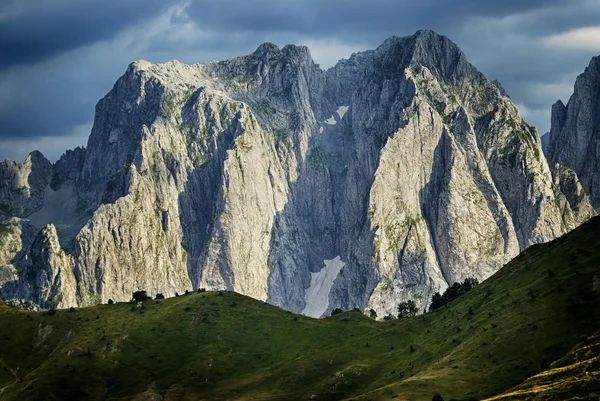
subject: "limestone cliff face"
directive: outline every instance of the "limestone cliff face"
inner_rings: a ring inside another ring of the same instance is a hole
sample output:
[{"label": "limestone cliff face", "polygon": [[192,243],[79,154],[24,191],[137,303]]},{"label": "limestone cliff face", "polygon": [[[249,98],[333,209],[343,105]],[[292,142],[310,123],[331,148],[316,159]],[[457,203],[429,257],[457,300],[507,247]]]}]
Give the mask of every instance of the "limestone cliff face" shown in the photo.
[{"label": "limestone cliff face", "polygon": [[10,160],[5,160],[0,163],[0,198],[2,201],[0,205],[0,220],[5,220],[11,217],[22,217],[27,216],[42,207],[43,201],[43,194],[44,190],[50,181],[52,172],[52,164],[39,152],[34,150],[26,159],[22,165]]},{"label": "limestone cliff face", "polygon": [[19,291],[18,286],[20,282],[24,282],[24,272],[23,267],[27,265],[29,257],[28,252],[36,233],[35,228],[27,221],[14,217],[4,221],[0,228],[0,287],[4,296],[19,295]]},{"label": "limestone cliff face", "polygon": [[[0,275],[0,295],[6,298],[26,298],[45,306],[85,305],[112,300],[127,300],[136,289],[168,295],[201,287],[233,290],[292,310],[319,316],[336,307],[375,309],[380,317],[395,312],[398,302],[413,298],[423,310],[433,293],[470,276],[485,279],[526,246],[554,238],[594,215],[575,175],[562,170],[550,174],[536,131],[525,123],[499,84],[485,80],[450,40],[427,30],[408,37],[387,39],[378,49],[356,54],[326,71],[319,70],[306,47],[263,44],[252,55],[201,65],[133,63],[97,107],[95,121],[87,148],[68,153],[56,164],[48,167],[29,209],[0,192],[8,216],[29,217],[22,221],[34,235],[10,234],[15,252],[3,250],[7,266]],[[5,162],[0,173],[22,177],[31,168]]]},{"label": "limestone cliff face", "polygon": [[600,211],[600,56],[593,57],[589,65],[581,75],[579,75],[575,83],[574,92],[566,106],[560,100],[552,106],[552,121],[547,155],[551,165],[558,164],[568,168],[575,172],[595,209]]}]

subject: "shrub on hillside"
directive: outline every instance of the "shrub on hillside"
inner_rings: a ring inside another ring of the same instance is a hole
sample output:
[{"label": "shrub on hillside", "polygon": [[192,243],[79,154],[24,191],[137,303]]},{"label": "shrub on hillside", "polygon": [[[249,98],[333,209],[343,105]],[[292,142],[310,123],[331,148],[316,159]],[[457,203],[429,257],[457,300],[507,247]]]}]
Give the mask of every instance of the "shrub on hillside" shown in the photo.
[{"label": "shrub on hillside", "polygon": [[446,305],[460,296],[469,291],[473,288],[479,284],[478,280],[474,278],[468,278],[461,282],[456,282],[451,286],[447,288],[445,292],[441,296],[439,292],[437,292],[433,295],[432,300],[430,307],[431,311],[438,309]]},{"label": "shrub on hillside", "polygon": [[161,293],[157,293],[155,297],[155,299],[159,300],[160,299],[165,299],[164,295]]},{"label": "shrub on hillside", "polygon": [[414,301],[412,300],[406,300],[408,301],[401,302],[398,306],[398,319],[406,318],[415,316],[416,315],[418,310]]},{"label": "shrub on hillside", "polygon": [[142,291],[137,291],[132,294],[132,301],[137,302],[141,302],[145,301],[149,299],[148,295],[147,295],[145,290],[140,290]]},{"label": "shrub on hillside", "polygon": [[434,395],[432,399],[432,401],[444,401],[443,397],[438,393],[434,394]]},{"label": "shrub on hillside", "polygon": [[111,299],[109,299],[108,302],[109,305],[113,305],[114,303],[115,302]]},{"label": "shrub on hillside", "polygon": [[340,308],[336,308],[332,310],[331,315],[332,316],[343,313],[343,310]]},{"label": "shrub on hillside", "polygon": [[377,314],[375,310],[374,309],[370,309],[369,314],[370,317],[375,320],[377,319]]}]

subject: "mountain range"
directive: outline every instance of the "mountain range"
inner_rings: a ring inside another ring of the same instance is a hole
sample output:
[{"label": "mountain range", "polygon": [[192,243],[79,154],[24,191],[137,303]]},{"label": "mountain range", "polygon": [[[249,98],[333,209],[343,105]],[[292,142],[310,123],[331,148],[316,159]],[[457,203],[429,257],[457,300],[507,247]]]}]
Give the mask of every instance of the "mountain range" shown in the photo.
[{"label": "mountain range", "polygon": [[469,277],[485,280],[530,245],[553,240],[594,216],[600,207],[598,140],[600,128],[598,57],[578,79],[569,104],[554,104],[546,158],[536,129],[525,122],[503,87],[478,71],[452,41],[429,30],[405,37],[391,37],[374,50],[356,53],[325,71],[314,63],[306,46],[263,44],[251,55],[203,64],[134,62],[97,106],[94,124],[86,147],[67,151],[54,165],[35,151],[21,164],[5,160],[0,165],[0,298],[28,300],[43,308],[63,308],[129,300],[135,291],[172,296],[196,289],[231,290],[313,318],[327,315],[335,308],[373,310],[380,316],[395,314],[399,301],[413,300],[421,312],[426,309],[433,294]]}]

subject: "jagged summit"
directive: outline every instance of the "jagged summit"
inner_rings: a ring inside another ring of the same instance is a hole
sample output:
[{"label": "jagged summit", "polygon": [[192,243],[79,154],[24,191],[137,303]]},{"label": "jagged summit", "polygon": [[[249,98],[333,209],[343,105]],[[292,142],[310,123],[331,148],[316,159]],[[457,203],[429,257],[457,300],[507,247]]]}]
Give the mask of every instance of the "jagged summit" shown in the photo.
[{"label": "jagged summit", "polygon": [[276,55],[280,53],[285,53],[289,54],[296,53],[305,53],[310,51],[307,46],[300,45],[288,44],[281,48],[281,49],[276,45],[270,42],[266,42],[258,46],[258,48],[251,55],[253,56],[262,57],[268,54],[271,55]]},{"label": "jagged summit", "polygon": [[262,55],[270,53],[277,53],[281,50],[280,49],[276,44],[270,42],[266,42],[258,46],[257,50],[252,54],[256,55]]},{"label": "jagged summit", "polygon": [[26,159],[26,160],[37,161],[43,160],[47,160],[41,151],[35,150],[31,152],[30,152]]},{"label": "jagged summit", "polygon": [[[403,37],[393,36],[385,40],[375,51],[371,50],[353,53],[349,59],[358,59],[372,56],[373,54],[382,55],[389,63],[398,65],[396,70],[400,71],[404,68],[423,65],[429,68],[432,72],[445,80],[450,80],[466,74],[479,74],[473,66],[469,64],[460,48],[448,38],[431,30],[419,30],[415,34]],[[257,47],[255,51],[247,56],[235,57],[228,60],[201,64],[187,65],[174,60],[161,64],[153,64],[144,60],[139,60],[130,64],[129,68],[133,70],[146,71],[157,71],[163,69],[173,69],[184,68],[193,66],[199,68],[213,64],[220,66],[236,66],[244,60],[253,59],[261,61],[267,59],[278,63],[283,58],[287,62],[295,63],[312,62],[309,47],[289,44],[281,48],[270,42],[265,42]],[[343,59],[336,64],[345,64],[349,60]]]},{"label": "jagged summit", "polygon": [[150,62],[146,60],[141,59],[133,62],[129,64],[128,69],[133,71],[138,70],[145,70],[154,65]]},{"label": "jagged summit", "polygon": [[599,56],[595,56],[591,59],[589,64],[586,68],[584,72],[585,73],[589,72],[590,73],[598,73],[600,70],[600,54]]},{"label": "jagged summit", "polygon": [[382,66],[385,71],[397,72],[409,67],[416,68],[423,66],[427,67],[438,80],[447,84],[456,85],[459,81],[467,78],[472,79],[484,79],[483,75],[467,61],[465,56],[461,49],[447,37],[430,30],[421,30],[410,36],[401,37],[393,36],[386,40],[376,49],[376,53],[381,59]]},{"label": "jagged summit", "polygon": [[[43,154],[38,150],[32,150],[26,157],[24,161],[24,163],[31,162],[38,162],[43,160],[47,160]],[[1,163],[14,163],[16,162],[10,159],[5,159],[1,161],[0,162]]]}]

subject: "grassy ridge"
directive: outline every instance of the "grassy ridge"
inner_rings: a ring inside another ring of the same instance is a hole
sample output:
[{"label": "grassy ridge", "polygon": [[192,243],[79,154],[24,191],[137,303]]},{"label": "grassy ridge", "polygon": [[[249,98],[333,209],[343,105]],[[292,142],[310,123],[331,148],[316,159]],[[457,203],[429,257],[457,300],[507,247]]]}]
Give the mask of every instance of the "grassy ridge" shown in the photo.
[{"label": "grassy ridge", "polygon": [[584,336],[600,329],[597,292],[593,285],[596,274],[600,275],[600,221],[597,217],[573,232],[548,244],[533,246],[492,277],[448,306],[422,316],[401,320],[376,322],[357,312],[348,312],[322,320],[307,318],[234,293],[196,293],[160,301],[146,301],[141,309],[133,304],[105,305],[56,313],[23,311],[0,305],[0,400],[73,399],[110,400],[146,399],[158,395],[166,399],[290,400],[303,399],[328,400],[377,400],[382,399],[429,400],[436,391],[448,399],[464,400],[495,395],[510,389],[562,357]]}]

